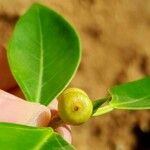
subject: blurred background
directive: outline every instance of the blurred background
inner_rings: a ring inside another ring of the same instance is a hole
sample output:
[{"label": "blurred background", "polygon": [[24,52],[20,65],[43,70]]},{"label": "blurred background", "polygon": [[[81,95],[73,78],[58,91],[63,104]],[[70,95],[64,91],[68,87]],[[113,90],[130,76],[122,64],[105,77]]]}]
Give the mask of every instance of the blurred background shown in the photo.
[{"label": "blurred background", "polygon": [[[35,2],[39,2],[57,11],[67,18],[76,28],[80,35],[81,39],[83,54],[81,63],[77,73],[70,85],[84,89],[90,96],[93,99],[104,97],[108,89],[114,85],[138,79],[148,75],[150,75],[150,1],[146,0],[67,0],[38,0]],[[88,123],[77,127],[72,127],[73,143],[78,150],[150,150],[150,111],[146,110],[142,111],[122,111],[116,110],[110,113],[100,116],[101,117],[91,119]],[[24,13],[25,11],[35,0],[0,0],[0,44],[6,46],[18,17]]]}]

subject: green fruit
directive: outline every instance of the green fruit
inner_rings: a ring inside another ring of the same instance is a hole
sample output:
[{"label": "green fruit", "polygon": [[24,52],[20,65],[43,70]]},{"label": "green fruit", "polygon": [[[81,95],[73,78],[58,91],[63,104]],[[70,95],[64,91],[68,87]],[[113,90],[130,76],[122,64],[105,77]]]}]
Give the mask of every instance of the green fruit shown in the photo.
[{"label": "green fruit", "polygon": [[61,118],[64,122],[69,123],[67,124],[77,125],[81,124],[85,122],[91,117],[93,109],[92,101],[91,101],[86,93],[80,89],[76,88],[69,88],[62,93],[58,99],[58,106],[59,114]]}]

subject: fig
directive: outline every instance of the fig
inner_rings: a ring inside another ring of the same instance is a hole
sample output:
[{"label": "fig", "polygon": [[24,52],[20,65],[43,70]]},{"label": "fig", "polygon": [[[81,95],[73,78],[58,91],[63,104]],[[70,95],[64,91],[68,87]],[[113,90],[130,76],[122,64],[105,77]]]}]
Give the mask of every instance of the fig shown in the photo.
[{"label": "fig", "polygon": [[83,90],[76,88],[67,88],[58,98],[58,110],[60,118],[66,123],[74,125],[79,125],[85,122],[91,117],[93,109],[92,101],[90,100],[88,96]]}]

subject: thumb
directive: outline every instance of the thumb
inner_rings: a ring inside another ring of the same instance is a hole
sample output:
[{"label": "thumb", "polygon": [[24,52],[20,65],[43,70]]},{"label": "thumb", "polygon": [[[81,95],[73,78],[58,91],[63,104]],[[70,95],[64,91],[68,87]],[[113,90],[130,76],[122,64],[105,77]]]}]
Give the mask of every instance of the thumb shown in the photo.
[{"label": "thumb", "polygon": [[37,103],[34,103],[28,102],[22,99],[8,93],[1,90],[0,91],[0,122],[5,122],[21,124],[26,125],[35,126],[40,127],[47,126],[50,120],[51,116],[51,114],[48,108],[44,106]]}]

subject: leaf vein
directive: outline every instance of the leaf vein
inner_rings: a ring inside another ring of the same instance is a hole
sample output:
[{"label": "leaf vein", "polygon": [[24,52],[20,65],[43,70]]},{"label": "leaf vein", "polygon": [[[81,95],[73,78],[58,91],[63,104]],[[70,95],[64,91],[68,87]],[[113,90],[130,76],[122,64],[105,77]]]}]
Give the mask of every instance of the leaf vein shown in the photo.
[{"label": "leaf vein", "polygon": [[36,101],[40,101],[41,96],[41,92],[42,88],[41,87],[43,79],[43,66],[44,58],[43,60],[44,55],[43,42],[42,28],[41,24],[40,13],[38,7],[37,9],[38,15],[39,25],[39,29],[40,35],[39,33],[40,37],[40,57],[39,72],[39,78],[37,86],[37,90]]},{"label": "leaf vein", "polygon": [[118,103],[113,103],[113,99],[111,103],[110,101],[111,105],[116,106],[128,104],[130,104],[142,101],[142,100],[146,100],[146,99],[150,98],[149,94],[148,96],[147,96],[133,100],[129,99],[131,100],[129,101]]}]

